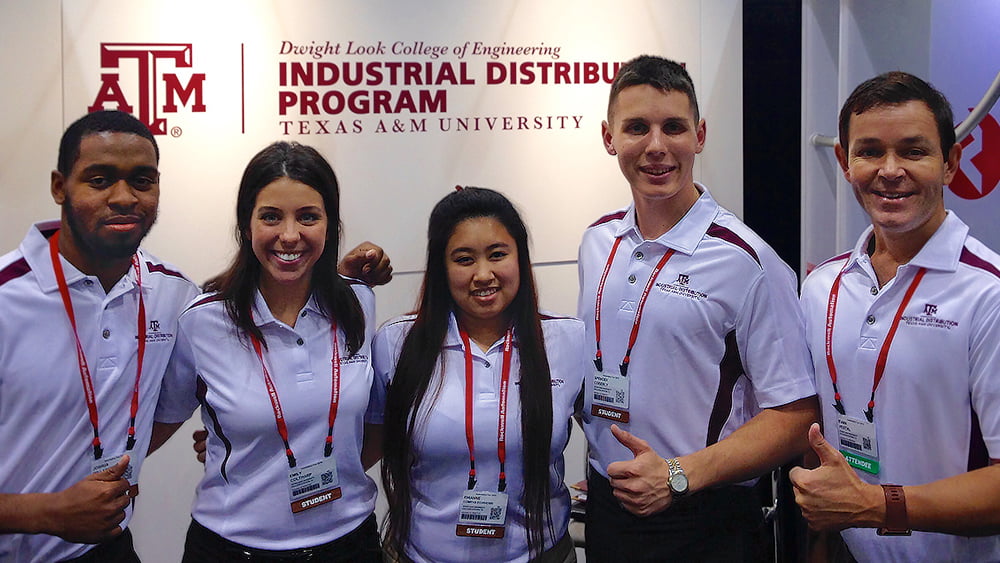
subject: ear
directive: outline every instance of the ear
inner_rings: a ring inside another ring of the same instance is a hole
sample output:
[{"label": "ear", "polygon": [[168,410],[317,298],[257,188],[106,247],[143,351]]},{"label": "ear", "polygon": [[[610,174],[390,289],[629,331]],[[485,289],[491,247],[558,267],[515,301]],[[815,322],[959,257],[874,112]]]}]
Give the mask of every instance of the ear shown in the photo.
[{"label": "ear", "polygon": [[613,138],[610,126],[607,121],[602,121],[602,140],[605,148],[609,155],[617,155],[616,151],[613,145]]},{"label": "ear", "polygon": [[705,120],[701,119],[698,124],[696,129],[697,143],[695,153],[699,154],[703,151],[706,139],[707,129],[707,125]]},{"label": "ear", "polygon": [[962,152],[962,147],[960,143],[956,142],[949,151],[945,164],[945,172],[943,184],[946,185],[950,184],[959,170],[960,161]]},{"label": "ear", "polygon": [[51,172],[50,183],[50,192],[56,204],[61,205],[65,202],[66,198],[65,191],[65,178],[58,170],[54,170]]},{"label": "ear", "polygon": [[835,155],[840,166],[843,174],[846,180],[850,183],[850,179],[848,171],[848,164],[847,155],[845,150],[838,142],[834,148]]}]

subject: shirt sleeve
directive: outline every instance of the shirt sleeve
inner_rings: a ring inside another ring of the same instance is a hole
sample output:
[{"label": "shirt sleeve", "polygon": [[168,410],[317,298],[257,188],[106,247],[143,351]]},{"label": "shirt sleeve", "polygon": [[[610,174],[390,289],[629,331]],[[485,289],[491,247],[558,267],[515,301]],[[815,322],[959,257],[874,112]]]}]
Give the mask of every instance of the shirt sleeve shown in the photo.
[{"label": "shirt sleeve", "polygon": [[195,365],[194,352],[189,339],[190,335],[184,315],[178,323],[176,342],[164,376],[154,417],[155,422],[168,423],[183,423],[191,416],[198,405],[197,390],[197,375]]},{"label": "shirt sleeve", "polygon": [[761,408],[778,407],[816,394],[812,366],[805,336],[805,328],[797,294],[794,276],[790,269],[769,253],[761,253],[762,273],[751,286],[737,321],[737,341],[745,371],[752,384],[757,402]]},{"label": "shirt sleeve", "polygon": [[973,318],[974,327],[970,336],[970,389],[973,408],[979,420],[982,435],[991,459],[1000,459],[1000,376],[1000,348],[997,344],[1000,340],[1000,291],[989,292],[987,300],[979,305]]},{"label": "shirt sleeve", "polygon": [[376,332],[372,345],[372,363],[374,371],[374,375],[368,411],[366,415],[366,422],[370,424],[384,424],[384,411],[387,393],[387,388],[394,372],[401,342],[394,342],[398,340],[392,337],[393,331],[389,323]]}]

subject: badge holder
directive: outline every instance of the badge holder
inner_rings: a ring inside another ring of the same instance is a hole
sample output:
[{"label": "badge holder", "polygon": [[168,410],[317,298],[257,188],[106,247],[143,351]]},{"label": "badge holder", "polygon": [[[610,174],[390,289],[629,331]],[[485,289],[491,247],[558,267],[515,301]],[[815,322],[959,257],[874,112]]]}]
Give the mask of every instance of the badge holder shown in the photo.
[{"label": "badge holder", "polygon": [[856,469],[876,476],[880,469],[875,424],[862,419],[858,419],[845,415],[838,415],[839,449],[849,464]]},{"label": "badge holder", "polygon": [[335,459],[331,456],[325,458],[320,461],[301,468],[290,468],[288,474],[288,479],[291,509],[292,513],[297,513],[340,499],[342,495]]},{"label": "badge holder", "polygon": [[593,380],[593,389],[591,415],[621,423],[629,423],[629,380],[625,375],[596,371]]},{"label": "badge holder", "polygon": [[[105,457],[91,461],[91,474],[96,474],[116,465],[125,454],[115,456]],[[130,461],[123,474],[122,477],[128,481],[130,486],[127,492],[127,496],[134,499],[139,493],[139,486],[133,469],[133,465],[130,456]]]},{"label": "badge holder", "polygon": [[504,537],[508,495],[503,492],[467,490],[463,494],[460,509],[459,521],[456,528],[456,535],[463,537],[474,537],[499,539]]}]

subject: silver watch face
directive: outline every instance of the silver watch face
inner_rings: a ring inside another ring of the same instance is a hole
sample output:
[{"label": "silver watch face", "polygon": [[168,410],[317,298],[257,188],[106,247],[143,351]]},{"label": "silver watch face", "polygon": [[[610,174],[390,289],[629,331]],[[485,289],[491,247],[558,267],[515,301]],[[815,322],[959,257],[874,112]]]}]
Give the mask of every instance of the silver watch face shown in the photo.
[{"label": "silver watch face", "polygon": [[669,486],[673,493],[681,494],[686,492],[688,488],[688,480],[685,474],[681,473],[677,473],[670,476],[669,481]]}]

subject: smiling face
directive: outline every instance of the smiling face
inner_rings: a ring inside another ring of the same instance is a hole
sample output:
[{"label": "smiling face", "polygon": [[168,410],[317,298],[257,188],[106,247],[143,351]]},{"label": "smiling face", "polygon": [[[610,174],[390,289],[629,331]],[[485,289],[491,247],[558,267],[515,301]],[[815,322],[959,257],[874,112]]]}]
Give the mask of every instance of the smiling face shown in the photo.
[{"label": "smiling face", "polygon": [[961,152],[960,144],[954,145],[948,155],[943,155],[937,125],[929,107],[922,101],[910,101],[901,104],[877,106],[850,118],[848,147],[846,151],[838,145],[836,153],[846,179],[851,183],[856,198],[870,218],[878,236],[914,235],[923,242],[930,238],[943,221],[946,214],[943,199],[943,186],[951,182],[957,170]]},{"label": "smiling face", "polygon": [[324,250],[327,236],[328,219],[322,197],[319,192],[307,185],[283,176],[265,186],[257,195],[250,222],[249,236],[254,254],[261,265],[260,287],[265,296],[272,290],[287,292],[291,290],[306,293],[310,290],[312,270]]},{"label": "smiling face", "polygon": [[157,218],[159,191],[159,176],[155,149],[149,140],[135,134],[118,132],[100,132],[81,137],[78,157],[66,177],[58,171],[52,171],[51,192],[55,201],[62,206],[62,231],[60,237],[60,252],[84,273],[99,275],[120,262],[126,265]]},{"label": "smiling face", "polygon": [[687,95],[678,91],[663,91],[647,84],[626,87],[618,93],[609,111],[609,121],[602,123],[602,134],[606,150],[617,157],[620,168],[629,183],[637,206],[643,201],[655,204],[667,204],[687,210],[698,196],[693,179],[694,157],[703,150],[705,139],[705,125],[703,119],[696,122],[693,109]]},{"label": "smiling face", "polygon": [[506,311],[517,295],[520,283],[517,246],[507,229],[494,217],[473,217],[458,223],[448,241],[445,251],[446,270],[450,292],[456,307],[455,313],[461,326],[478,342],[492,344],[506,331],[509,321]]}]

